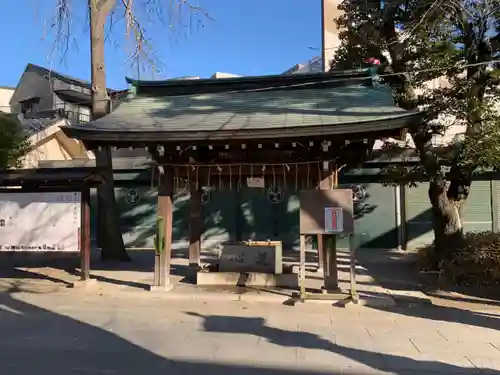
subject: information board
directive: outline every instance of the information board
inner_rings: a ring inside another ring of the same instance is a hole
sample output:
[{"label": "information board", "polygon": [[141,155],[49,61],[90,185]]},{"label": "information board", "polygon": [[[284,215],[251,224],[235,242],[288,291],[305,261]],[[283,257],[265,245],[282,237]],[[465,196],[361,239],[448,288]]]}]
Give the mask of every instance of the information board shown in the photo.
[{"label": "information board", "polygon": [[313,190],[305,190],[299,192],[300,209],[300,234],[352,234],[354,230],[353,205],[353,195],[351,189],[338,189],[328,190],[317,189]]},{"label": "information board", "polygon": [[79,242],[81,222],[81,194],[77,192],[46,192],[42,193],[0,193],[0,251],[79,251]]}]

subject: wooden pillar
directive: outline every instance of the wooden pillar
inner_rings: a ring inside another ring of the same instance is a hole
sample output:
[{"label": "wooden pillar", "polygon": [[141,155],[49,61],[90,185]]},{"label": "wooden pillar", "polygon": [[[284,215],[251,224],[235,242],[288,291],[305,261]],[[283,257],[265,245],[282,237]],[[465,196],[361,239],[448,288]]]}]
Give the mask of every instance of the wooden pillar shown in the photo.
[{"label": "wooden pillar", "polygon": [[[334,292],[338,291],[337,250],[336,245],[337,239],[335,235],[322,235],[322,251],[323,261],[324,283],[324,291],[330,292]],[[336,169],[333,176],[330,171],[330,165],[327,169],[323,168],[321,174],[320,189],[329,190],[338,186],[338,181]],[[319,237],[318,242],[319,244]]]},{"label": "wooden pillar", "polygon": [[85,186],[81,193],[81,220],[80,239],[80,243],[81,281],[86,281],[90,280],[90,271],[91,249],[91,242],[90,219],[90,188]]},{"label": "wooden pillar", "polygon": [[337,262],[336,235],[324,235],[325,246],[324,257],[325,257],[324,264],[324,289],[329,292],[338,290],[338,275]]},{"label": "wooden pillar", "polygon": [[[325,271],[326,264],[325,261],[325,236],[321,234],[317,235],[318,259],[318,269],[321,271]],[[322,167],[321,173],[319,170],[318,180],[319,179],[317,188],[323,190],[328,190],[331,188],[330,179],[330,175],[329,170],[325,171]]]},{"label": "wooden pillar", "polygon": [[189,266],[197,269],[200,265],[202,224],[201,211],[201,193],[199,187],[196,183],[190,183],[190,205],[189,228]]},{"label": "wooden pillar", "polygon": [[349,234],[350,260],[350,293],[352,302],[358,304],[359,298],[357,291],[356,276],[356,246],[354,238],[354,234]]},{"label": "wooden pillar", "polygon": [[318,234],[317,237],[318,258],[318,270],[322,272],[324,272],[325,266],[325,261],[324,242],[324,238],[323,234]]},{"label": "wooden pillar", "polygon": [[173,176],[171,171],[160,166],[159,180],[158,203],[158,217],[163,218],[162,222],[164,226],[164,241],[163,245],[155,255],[155,272],[153,289],[156,288],[163,290],[170,290],[172,287],[170,277],[172,243],[173,206]]}]

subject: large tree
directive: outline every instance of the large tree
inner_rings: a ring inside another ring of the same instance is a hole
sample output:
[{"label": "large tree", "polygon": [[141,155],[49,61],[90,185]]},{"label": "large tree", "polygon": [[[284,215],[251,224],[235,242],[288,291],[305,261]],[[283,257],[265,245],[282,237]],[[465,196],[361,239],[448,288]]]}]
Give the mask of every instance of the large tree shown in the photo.
[{"label": "large tree", "polygon": [[[56,32],[54,45],[65,53],[74,37],[74,11],[83,11],[89,15],[85,18],[88,23],[87,28],[90,32],[92,99],[92,120],[97,119],[106,115],[111,107],[106,86],[105,47],[106,38],[112,35],[117,24],[124,26],[122,33],[131,46],[129,60],[140,69],[146,67],[156,72],[161,66],[161,62],[154,50],[154,36],[147,33],[146,26],[164,26],[167,32],[182,30],[186,15],[191,26],[194,19],[198,25],[208,14],[201,8],[191,4],[186,0],[87,0],[87,4],[80,2],[74,6],[73,0],[56,0],[56,17],[51,24]],[[109,147],[101,147],[95,150],[96,165],[104,169],[104,184],[98,188],[98,241],[103,259],[126,261],[130,260],[125,248],[119,224],[119,215],[115,199],[111,151]]]},{"label": "large tree", "polygon": [[[332,68],[359,68],[367,58],[374,57],[381,61],[379,71],[384,81],[392,86],[398,106],[409,110],[426,109],[426,115],[420,126],[409,130],[412,146],[420,159],[419,165],[413,169],[393,170],[403,182],[410,183],[424,179],[429,181],[429,200],[432,208],[435,245],[438,255],[437,262],[463,240],[461,209],[470,192],[473,173],[479,168],[496,168],[500,166],[500,122],[494,101],[498,88],[498,62],[490,62],[499,57],[500,28],[499,23],[500,2],[496,0],[344,0],[340,6],[344,14],[336,21],[342,30],[340,47],[332,64]],[[465,134],[446,150],[437,148],[432,144],[435,136],[444,134],[449,127],[462,124],[466,127]],[[436,85],[434,79],[441,81]]]},{"label": "large tree", "polygon": [[15,115],[5,113],[0,111],[0,169],[18,168],[22,166],[22,158],[30,149],[30,143],[27,137]]}]

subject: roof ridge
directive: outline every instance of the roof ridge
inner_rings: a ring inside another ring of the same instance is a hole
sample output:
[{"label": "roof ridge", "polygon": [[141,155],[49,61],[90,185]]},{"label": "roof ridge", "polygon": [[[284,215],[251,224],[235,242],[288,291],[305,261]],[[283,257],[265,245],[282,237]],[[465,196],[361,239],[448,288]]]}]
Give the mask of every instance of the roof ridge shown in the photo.
[{"label": "roof ridge", "polygon": [[[67,83],[75,84],[91,89],[91,81],[86,80],[70,76],[71,75],[64,74],[48,68],[32,63],[28,63],[26,69],[31,68],[38,70],[51,75]],[[120,89],[115,89],[107,88],[107,90],[112,92],[116,92],[127,91]]]},{"label": "roof ridge", "polygon": [[89,81],[77,78],[64,74],[58,72],[54,70],[38,65],[30,63],[28,63],[27,68],[32,68],[43,71],[45,73],[56,76],[58,78],[64,81],[71,81],[68,83],[76,83],[83,86],[90,86],[91,82]]},{"label": "roof ridge", "polygon": [[281,81],[285,81],[304,80],[321,77],[328,78],[333,78],[337,77],[341,78],[371,76],[372,74],[370,68],[365,68],[359,69],[337,71],[306,73],[299,75],[287,75],[279,74],[256,76],[246,76],[226,78],[223,80],[215,78],[201,78],[196,80],[182,79],[152,80],[139,80],[129,77],[125,77],[127,83],[134,85],[143,86],[159,87],[164,86],[189,85],[201,85],[205,84],[222,85],[230,83],[240,83],[249,82],[270,81],[274,80]]}]

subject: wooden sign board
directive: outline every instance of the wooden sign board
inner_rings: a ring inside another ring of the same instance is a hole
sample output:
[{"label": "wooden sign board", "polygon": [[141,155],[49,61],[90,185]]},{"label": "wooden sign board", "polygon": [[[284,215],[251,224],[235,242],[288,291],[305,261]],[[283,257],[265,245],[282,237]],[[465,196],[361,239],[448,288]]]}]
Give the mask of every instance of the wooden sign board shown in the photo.
[{"label": "wooden sign board", "polygon": [[354,232],[353,204],[352,191],[349,189],[319,190],[313,190],[301,191],[299,194],[300,208],[300,234],[350,234]]}]

